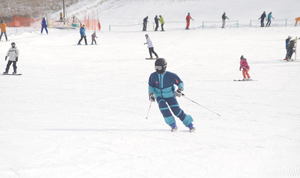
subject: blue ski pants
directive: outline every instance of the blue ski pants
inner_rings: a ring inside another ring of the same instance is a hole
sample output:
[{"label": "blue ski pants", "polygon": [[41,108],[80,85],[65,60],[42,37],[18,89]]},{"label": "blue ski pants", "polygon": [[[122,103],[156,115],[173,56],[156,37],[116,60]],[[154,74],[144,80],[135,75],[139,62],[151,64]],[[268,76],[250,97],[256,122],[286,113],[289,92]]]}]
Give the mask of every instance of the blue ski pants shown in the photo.
[{"label": "blue ski pants", "polygon": [[169,125],[170,125],[176,122],[170,110],[171,109],[174,115],[180,119],[186,127],[193,122],[193,118],[189,115],[185,114],[183,110],[180,108],[178,103],[175,97],[165,98],[160,97],[156,98],[159,108],[164,118],[166,123]]}]

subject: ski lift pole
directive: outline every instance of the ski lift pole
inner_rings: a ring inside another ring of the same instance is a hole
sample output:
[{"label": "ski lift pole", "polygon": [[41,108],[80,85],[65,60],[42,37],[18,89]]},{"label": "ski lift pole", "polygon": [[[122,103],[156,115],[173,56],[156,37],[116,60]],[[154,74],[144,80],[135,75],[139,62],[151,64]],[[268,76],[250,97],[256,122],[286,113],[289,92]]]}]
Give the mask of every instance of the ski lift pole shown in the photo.
[{"label": "ski lift pole", "polygon": [[185,94],[181,93],[183,94],[181,95],[190,101],[198,105],[199,106],[200,106],[209,111],[219,116],[221,116],[221,115],[207,108],[192,100],[186,97]]}]

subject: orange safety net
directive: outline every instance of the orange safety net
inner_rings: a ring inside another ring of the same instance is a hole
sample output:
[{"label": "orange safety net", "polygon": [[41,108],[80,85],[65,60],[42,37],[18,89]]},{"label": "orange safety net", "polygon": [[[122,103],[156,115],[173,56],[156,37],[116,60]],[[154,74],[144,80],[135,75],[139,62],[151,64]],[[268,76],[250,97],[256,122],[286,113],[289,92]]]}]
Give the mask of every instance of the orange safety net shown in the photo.
[{"label": "orange safety net", "polygon": [[[65,28],[72,27],[82,27],[82,26],[84,23],[86,27],[84,27],[88,30],[100,31],[101,29],[100,19],[90,18],[91,17],[86,18],[86,15],[84,19],[85,20],[80,20],[73,18],[74,19],[69,18],[64,21],[63,21],[59,19],[55,19],[47,20],[48,28],[63,27],[67,27]],[[41,28],[41,23],[43,19],[41,18],[29,18],[25,17],[15,16],[13,19],[13,21],[7,22],[6,25],[8,27],[29,27],[38,29]]]}]

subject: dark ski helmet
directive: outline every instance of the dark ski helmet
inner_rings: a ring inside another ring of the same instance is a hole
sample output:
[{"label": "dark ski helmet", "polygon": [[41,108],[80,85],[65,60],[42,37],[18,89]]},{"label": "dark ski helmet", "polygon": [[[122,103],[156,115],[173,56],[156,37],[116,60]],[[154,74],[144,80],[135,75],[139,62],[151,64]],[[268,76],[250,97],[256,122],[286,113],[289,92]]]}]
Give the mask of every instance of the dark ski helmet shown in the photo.
[{"label": "dark ski helmet", "polygon": [[13,47],[15,47],[15,42],[12,42],[11,45]]},{"label": "dark ski helmet", "polygon": [[155,69],[157,73],[161,74],[165,73],[167,66],[167,61],[163,58],[158,58],[155,62]]}]

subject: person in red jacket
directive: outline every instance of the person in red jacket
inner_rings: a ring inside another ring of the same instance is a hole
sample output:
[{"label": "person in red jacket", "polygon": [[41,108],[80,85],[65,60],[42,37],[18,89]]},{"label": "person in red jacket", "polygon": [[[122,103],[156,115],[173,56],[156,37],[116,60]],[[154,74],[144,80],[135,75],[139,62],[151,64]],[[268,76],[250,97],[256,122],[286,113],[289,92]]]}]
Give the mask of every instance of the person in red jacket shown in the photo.
[{"label": "person in red jacket", "polygon": [[245,59],[243,55],[240,57],[240,72],[242,68],[243,69],[242,72],[243,76],[243,80],[251,80],[250,76],[248,72],[249,72],[250,68],[248,64],[246,59]]},{"label": "person in red jacket", "polygon": [[191,18],[193,20],[194,20],[190,15],[190,13],[188,13],[188,15],[186,17],[187,25],[186,26],[186,30],[190,29],[189,28]]}]

